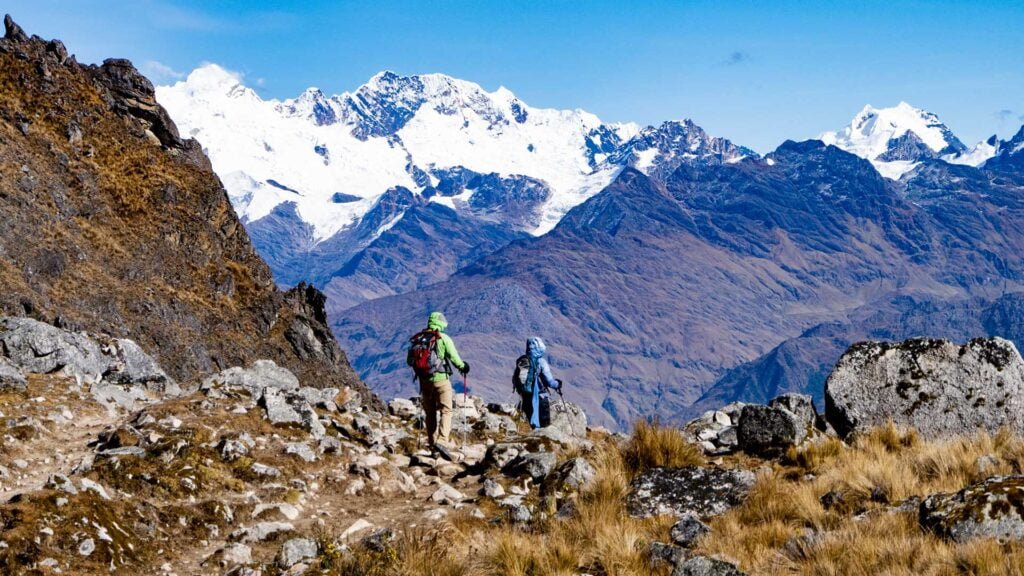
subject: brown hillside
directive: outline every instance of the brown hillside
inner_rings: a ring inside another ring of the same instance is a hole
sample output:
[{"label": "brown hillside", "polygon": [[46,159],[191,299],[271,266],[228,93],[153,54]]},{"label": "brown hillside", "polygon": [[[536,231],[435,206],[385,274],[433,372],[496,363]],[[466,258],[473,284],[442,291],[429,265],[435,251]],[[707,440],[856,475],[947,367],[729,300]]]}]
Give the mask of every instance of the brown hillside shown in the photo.
[{"label": "brown hillside", "polygon": [[0,314],[30,316],[59,325],[132,338],[157,357],[172,376],[186,382],[218,369],[267,357],[293,370],[306,385],[348,385],[366,391],[325,325],[322,294],[303,285],[286,293],[279,291],[232,209],[227,195],[196,140],[181,140],[173,122],[155,100],[153,86],[126,60],[106,60],[102,66],[81,66],[59,41],[29,37],[7,16],[5,37],[0,40]]}]

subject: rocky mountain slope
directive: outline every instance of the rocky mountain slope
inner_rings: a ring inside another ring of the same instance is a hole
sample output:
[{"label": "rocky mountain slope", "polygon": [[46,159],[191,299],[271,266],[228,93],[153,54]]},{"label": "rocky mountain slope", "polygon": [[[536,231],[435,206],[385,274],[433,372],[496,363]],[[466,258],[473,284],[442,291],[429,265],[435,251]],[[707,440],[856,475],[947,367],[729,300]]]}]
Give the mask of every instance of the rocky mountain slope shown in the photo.
[{"label": "rocky mountain slope", "polygon": [[322,294],[303,284],[284,294],[275,287],[269,267],[259,258],[198,142],[180,137],[173,121],[155,100],[153,86],[125,60],[108,60],[100,66],[83,66],[58,42],[27,36],[8,16],[5,36],[0,42],[0,232],[0,312],[30,316],[68,328],[131,338],[166,365],[172,378],[187,384],[201,375],[258,357],[270,358],[295,371],[304,381],[314,385],[363,387],[327,328]]},{"label": "rocky mountain slope", "polygon": [[[371,385],[388,393],[407,390],[399,352],[407,332],[420,324],[428,308],[446,309],[455,337],[479,371],[478,386],[499,398],[504,396],[509,367],[529,332],[548,336],[557,368],[573,386],[574,395],[598,423],[623,425],[645,414],[678,420],[696,409],[689,407],[731,368],[750,361],[823,322],[839,321],[854,310],[865,316],[902,294],[945,302],[972,297],[994,298],[1021,288],[1021,197],[1019,186],[994,172],[937,161],[922,164],[911,179],[898,183],[881,177],[867,161],[817,141],[785,144],[767,157],[717,165],[680,167],[662,185],[635,171],[625,171],[609,188],[568,213],[552,234],[511,245],[461,270],[449,281],[415,293],[362,304],[332,325]],[[916,323],[897,315],[891,334],[907,333]],[[813,379],[786,381],[785,389],[814,390]]]}]

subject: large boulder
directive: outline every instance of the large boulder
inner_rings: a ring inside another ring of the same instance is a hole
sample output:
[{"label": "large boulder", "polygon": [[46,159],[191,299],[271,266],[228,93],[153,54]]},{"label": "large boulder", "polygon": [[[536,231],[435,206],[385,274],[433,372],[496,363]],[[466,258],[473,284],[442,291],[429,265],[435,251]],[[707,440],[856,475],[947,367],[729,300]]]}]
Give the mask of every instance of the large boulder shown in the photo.
[{"label": "large boulder", "polygon": [[800,444],[808,435],[814,424],[813,415],[808,419],[789,410],[780,405],[748,405],[743,408],[737,430],[737,438],[739,447],[748,453],[768,456],[777,455],[788,447]]},{"label": "large boulder", "polygon": [[914,339],[898,343],[865,342],[854,345],[845,353],[828,379],[825,388],[826,418],[840,436],[846,437],[855,432],[892,421],[899,426],[914,427],[927,438],[969,435],[979,430],[994,432],[1003,427],[1024,432],[1024,362],[1012,342],[999,338],[974,339],[962,346],[944,340]]},{"label": "large boulder", "polygon": [[[68,331],[33,319],[20,317],[2,317],[0,321],[0,358],[6,357],[5,364],[26,373],[49,373],[60,372],[92,385],[93,394],[102,401],[109,396],[144,398],[146,390],[167,395],[180,394],[180,389],[154,359],[146,353],[132,340],[111,338],[103,336],[94,338],[82,333]],[[133,404],[131,400],[126,402],[116,401],[129,409]]]},{"label": "large boulder", "polygon": [[629,513],[635,517],[648,517],[660,515],[682,516],[685,512],[692,512],[703,518],[718,515],[739,504],[745,499],[755,480],[754,473],[747,471],[689,466],[680,468],[654,468],[638,475],[631,484],[626,503]]},{"label": "large boulder", "polygon": [[255,398],[261,397],[264,389],[271,388],[284,392],[300,390],[299,382],[296,376],[287,368],[281,367],[271,360],[257,360],[249,368],[237,367],[229,368],[204,380],[202,384],[203,389],[210,389],[216,384],[230,388],[241,388],[247,391]]},{"label": "large boulder", "polygon": [[955,494],[935,494],[928,497],[921,503],[919,514],[921,525],[939,535],[961,542],[976,538],[995,538],[1003,541],[1024,539],[1024,476],[994,477],[967,487]]},{"label": "large boulder", "polygon": [[111,367],[113,359],[103,354],[98,344],[83,334],[71,332],[28,318],[10,317],[1,317],[0,322],[0,352],[24,372],[46,374],[60,371],[88,382],[98,382]]}]

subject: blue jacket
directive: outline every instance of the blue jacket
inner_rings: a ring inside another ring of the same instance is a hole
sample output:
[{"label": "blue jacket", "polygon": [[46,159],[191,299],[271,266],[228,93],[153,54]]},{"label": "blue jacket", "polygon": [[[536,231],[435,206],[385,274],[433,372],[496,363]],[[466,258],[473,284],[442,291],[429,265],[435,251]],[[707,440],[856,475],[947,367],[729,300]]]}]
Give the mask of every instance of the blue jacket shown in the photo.
[{"label": "blue jacket", "polygon": [[531,427],[536,428],[540,426],[539,417],[539,397],[542,387],[558,390],[560,385],[553,376],[548,362],[545,356],[546,346],[540,337],[530,337],[527,344],[527,355],[530,360],[530,368],[527,375],[527,388],[524,395],[524,400],[528,400],[525,396],[529,393],[529,400],[532,407],[530,418]]}]

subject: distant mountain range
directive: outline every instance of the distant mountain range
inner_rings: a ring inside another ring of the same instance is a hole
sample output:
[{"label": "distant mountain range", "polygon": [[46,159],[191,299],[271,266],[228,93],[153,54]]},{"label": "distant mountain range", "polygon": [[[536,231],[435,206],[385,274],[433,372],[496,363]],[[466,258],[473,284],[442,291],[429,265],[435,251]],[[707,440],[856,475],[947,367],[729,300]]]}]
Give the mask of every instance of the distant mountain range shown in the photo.
[{"label": "distant mountain range", "polygon": [[489,93],[475,84],[439,75],[402,77],[385,72],[350,94],[328,97],[313,88],[292,101],[263,101],[229,72],[207,65],[173,87],[158,88],[157,94],[183,131],[202,142],[258,249],[283,285],[309,280],[328,293],[331,324],[360,374],[385,395],[412,392],[400,349],[431,308],[446,309],[459,343],[473,363],[478,389],[498,398],[507,395],[508,366],[529,334],[548,336],[556,369],[573,383],[572,391],[597,421],[616,426],[653,414],[680,420],[709,403],[741,398],[762,400],[787,389],[820,392],[820,376],[847,343],[864,335],[968,335],[973,329],[1004,335],[1008,325],[983,321],[985,317],[1007,317],[1022,274],[1021,200],[1024,196],[1024,130],[1008,142],[993,138],[968,149],[936,116],[902,103],[891,109],[866,108],[845,128],[814,141],[785,143],[766,157],[707,133],[688,120],[652,127],[603,123],[588,112],[533,109],[504,89]]}]

